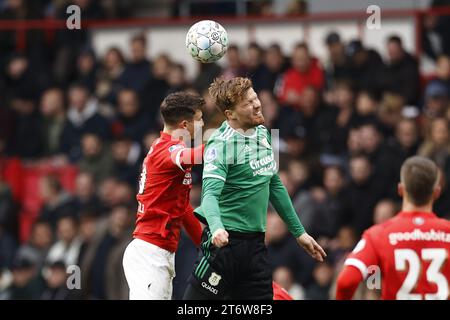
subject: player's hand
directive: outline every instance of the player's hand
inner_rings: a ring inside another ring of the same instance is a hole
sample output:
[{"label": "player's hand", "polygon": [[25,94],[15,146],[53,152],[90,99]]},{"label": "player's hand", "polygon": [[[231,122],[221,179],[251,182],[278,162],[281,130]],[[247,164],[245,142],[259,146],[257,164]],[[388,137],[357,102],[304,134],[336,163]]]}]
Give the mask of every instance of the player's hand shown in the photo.
[{"label": "player's hand", "polygon": [[327,255],[320,245],[309,235],[306,232],[300,236],[296,239],[298,244],[304,248],[313,258],[321,262],[322,262]]},{"label": "player's hand", "polygon": [[213,245],[219,248],[224,246],[228,244],[228,239],[229,235],[227,231],[223,229],[217,229],[212,236],[212,241]]}]

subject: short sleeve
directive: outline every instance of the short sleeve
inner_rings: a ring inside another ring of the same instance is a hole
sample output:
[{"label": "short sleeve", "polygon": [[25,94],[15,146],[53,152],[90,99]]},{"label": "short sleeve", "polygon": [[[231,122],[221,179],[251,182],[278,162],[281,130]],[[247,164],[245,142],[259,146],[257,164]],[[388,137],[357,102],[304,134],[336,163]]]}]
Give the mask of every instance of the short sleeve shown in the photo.
[{"label": "short sleeve", "polygon": [[184,144],[183,144],[179,143],[181,144],[177,144],[171,145],[168,149],[170,156],[169,160],[170,158],[171,163],[175,165],[184,171],[185,170],[182,165],[181,161],[181,157],[182,151],[186,149]]},{"label": "short sleeve", "polygon": [[378,260],[376,252],[373,241],[370,235],[369,231],[366,231],[351,253],[350,253],[345,261],[344,265],[350,265],[356,267],[361,273],[364,279],[368,276],[369,266],[378,265]]},{"label": "short sleeve", "polygon": [[203,179],[208,178],[214,178],[226,181],[228,170],[226,150],[224,143],[209,143],[205,149],[204,156]]}]

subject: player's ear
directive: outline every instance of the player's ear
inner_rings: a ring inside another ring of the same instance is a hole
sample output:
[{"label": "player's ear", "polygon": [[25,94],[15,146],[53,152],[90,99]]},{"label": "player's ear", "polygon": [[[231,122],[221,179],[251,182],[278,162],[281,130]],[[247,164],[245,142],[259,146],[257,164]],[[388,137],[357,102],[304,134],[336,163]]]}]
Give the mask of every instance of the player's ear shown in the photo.
[{"label": "player's ear", "polygon": [[404,196],[404,187],[402,183],[400,183],[402,182],[398,183],[397,187],[397,191],[399,196],[402,197]]},{"label": "player's ear", "polygon": [[442,190],[441,186],[437,186],[434,188],[433,195],[433,200],[437,200],[440,197]]},{"label": "player's ear", "polygon": [[188,121],[186,120],[184,120],[179,123],[179,127],[183,129],[186,129],[188,125]]},{"label": "player's ear", "polygon": [[228,110],[224,110],[226,111],[224,112],[227,119],[232,120],[236,120],[236,116],[234,111],[229,109],[226,109]]}]

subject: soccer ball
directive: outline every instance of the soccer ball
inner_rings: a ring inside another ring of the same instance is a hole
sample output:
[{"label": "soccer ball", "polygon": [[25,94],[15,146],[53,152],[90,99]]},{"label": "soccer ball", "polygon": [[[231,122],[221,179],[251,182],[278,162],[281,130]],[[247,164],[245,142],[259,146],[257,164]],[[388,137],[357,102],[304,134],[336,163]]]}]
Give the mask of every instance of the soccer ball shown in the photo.
[{"label": "soccer ball", "polygon": [[189,53],[193,58],[203,63],[210,63],[218,60],[225,55],[228,45],[228,36],[226,30],[217,22],[209,20],[204,20],[196,23],[190,28],[186,36],[186,46]]}]

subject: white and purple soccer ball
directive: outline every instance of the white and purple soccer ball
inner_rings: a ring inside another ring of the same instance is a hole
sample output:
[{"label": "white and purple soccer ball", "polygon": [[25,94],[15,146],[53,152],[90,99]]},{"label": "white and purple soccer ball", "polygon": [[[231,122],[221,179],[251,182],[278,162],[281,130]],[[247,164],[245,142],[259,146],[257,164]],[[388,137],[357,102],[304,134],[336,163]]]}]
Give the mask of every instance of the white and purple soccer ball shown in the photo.
[{"label": "white and purple soccer ball", "polygon": [[228,36],[226,31],[223,26],[216,22],[211,20],[202,20],[191,26],[186,36],[186,46],[189,53],[193,58],[203,63],[210,63],[218,60],[223,57],[227,50],[228,46]]}]

